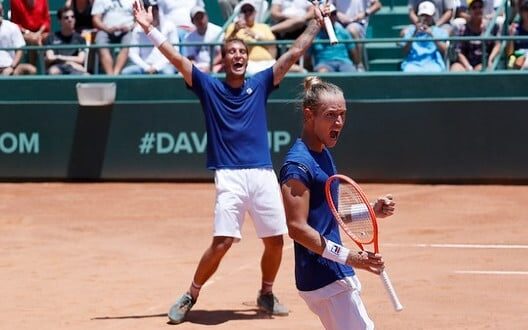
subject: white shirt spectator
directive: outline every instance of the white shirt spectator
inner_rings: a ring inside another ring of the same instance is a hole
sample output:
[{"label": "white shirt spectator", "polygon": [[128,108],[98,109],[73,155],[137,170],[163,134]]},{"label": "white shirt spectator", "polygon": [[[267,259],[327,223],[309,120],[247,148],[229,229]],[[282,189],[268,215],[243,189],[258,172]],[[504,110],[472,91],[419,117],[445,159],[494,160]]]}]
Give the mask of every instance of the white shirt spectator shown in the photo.
[{"label": "white shirt spectator", "polygon": [[[152,66],[158,71],[159,71],[171,62],[161,53],[157,47],[131,47],[129,51],[129,59],[135,64],[139,66],[146,71]],[[179,44],[179,39],[177,30],[173,24],[169,22],[165,22],[162,26],[160,30],[167,38],[171,44]],[[131,44],[142,45],[151,44],[151,42],[143,30],[140,26],[136,26],[133,30]]]},{"label": "white shirt spectator", "polygon": [[280,5],[282,10],[282,14],[287,17],[302,17],[306,15],[309,9],[312,4],[305,0],[272,0],[272,5]]},{"label": "white shirt spectator", "polygon": [[[19,48],[24,47],[26,43],[20,30],[17,24],[15,24],[10,21],[3,19],[0,28],[0,47],[12,48]],[[15,50],[0,50],[0,68],[5,68],[10,66],[13,62],[15,55]]]},{"label": "white shirt spectator", "polygon": [[[207,29],[204,35],[200,35],[197,30],[189,33],[185,36],[184,42],[187,43],[197,42],[198,43],[208,43],[222,41],[224,38],[224,34],[222,29],[220,26],[213,24],[209,22],[207,25]],[[200,64],[209,65],[211,60],[210,46],[184,46],[183,49],[183,54],[187,57],[192,57],[195,63]],[[215,46],[215,55],[221,50],[219,46]]]},{"label": "white shirt spectator", "polygon": [[192,28],[193,24],[192,24],[190,16],[190,12],[193,7],[198,6],[205,7],[203,0],[158,0],[158,4],[160,11],[160,16],[162,21],[169,21],[173,23],[177,28],[182,27]]},{"label": "white shirt spectator", "polygon": [[[351,18],[355,17],[359,14],[364,13],[371,5],[371,0],[334,0],[335,8],[336,6],[337,11],[342,13],[346,15],[347,17]],[[369,17],[367,16],[362,23],[366,25],[368,24]]]},{"label": "white shirt spectator", "polygon": [[134,0],[95,0],[92,8],[91,15],[102,15],[102,20],[105,25],[109,27],[126,26],[133,26],[134,22],[133,10],[133,6]]}]

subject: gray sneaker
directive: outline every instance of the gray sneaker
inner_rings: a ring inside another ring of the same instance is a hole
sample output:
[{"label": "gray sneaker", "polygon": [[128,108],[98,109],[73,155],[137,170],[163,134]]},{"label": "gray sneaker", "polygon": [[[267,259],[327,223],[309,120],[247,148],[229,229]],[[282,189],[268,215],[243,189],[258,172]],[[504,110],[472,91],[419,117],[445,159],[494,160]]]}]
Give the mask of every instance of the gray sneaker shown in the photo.
[{"label": "gray sneaker", "polygon": [[288,316],[289,312],[288,308],[280,303],[277,297],[271,292],[264,294],[259,294],[257,301],[257,305],[261,311],[265,312],[271,315],[278,316]]},{"label": "gray sneaker", "polygon": [[192,307],[195,303],[192,298],[188,293],[182,295],[170,309],[168,313],[169,321],[170,324],[178,324],[184,321],[187,314]]}]

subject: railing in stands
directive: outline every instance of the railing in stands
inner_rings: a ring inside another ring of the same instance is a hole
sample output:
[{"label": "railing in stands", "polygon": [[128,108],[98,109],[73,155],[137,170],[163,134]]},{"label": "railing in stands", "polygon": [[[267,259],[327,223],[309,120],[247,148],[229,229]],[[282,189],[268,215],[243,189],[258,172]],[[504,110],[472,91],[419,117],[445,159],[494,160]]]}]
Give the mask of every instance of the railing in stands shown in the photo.
[{"label": "railing in stands", "polygon": [[[80,48],[92,50],[96,50],[102,48],[109,48],[113,49],[120,48],[145,47],[152,47],[152,44],[143,44],[137,45],[123,44],[93,45],[59,45],[37,46],[26,46],[21,48],[5,47],[0,47],[0,50],[13,51],[11,50],[37,51],[41,63],[37,66],[40,66],[38,74],[44,74],[43,68],[44,56],[45,50],[52,49],[56,50],[63,49],[76,49]],[[463,37],[455,36],[444,38],[432,38],[426,39],[432,41],[448,41],[452,42],[477,40],[484,41],[494,41],[498,40],[503,42],[512,41],[528,41],[528,36],[508,36],[500,35],[498,36],[479,36]],[[398,46],[401,42],[408,41],[424,41],[424,38],[411,38],[407,39],[399,38],[374,38],[370,39],[366,39],[350,41],[342,41],[342,43],[361,43],[365,44],[374,43],[393,43]],[[254,45],[264,45],[289,46],[293,44],[296,40],[278,40],[274,41],[248,43],[249,46]],[[208,46],[212,49],[223,44],[221,41],[210,43],[184,43],[174,44],[175,47],[196,46]],[[328,40],[317,40],[312,44],[327,44]],[[487,62],[487,53],[483,52],[483,63]],[[486,70],[484,67],[482,71]]]}]

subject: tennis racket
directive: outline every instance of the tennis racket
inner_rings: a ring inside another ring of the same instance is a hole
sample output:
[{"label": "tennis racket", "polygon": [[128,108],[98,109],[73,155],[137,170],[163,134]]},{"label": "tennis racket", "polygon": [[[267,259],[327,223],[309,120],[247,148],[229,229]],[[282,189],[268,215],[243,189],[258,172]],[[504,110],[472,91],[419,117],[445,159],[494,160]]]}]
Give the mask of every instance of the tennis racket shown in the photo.
[{"label": "tennis racket", "polygon": [[[323,15],[323,19],[325,28],[329,38],[331,46],[332,45],[338,44],[338,40],[331,20],[327,15]],[[314,1],[307,0],[310,2],[315,5],[319,5],[323,4],[323,0],[312,0]],[[328,1],[324,1],[325,6],[326,5]]]},{"label": "tennis racket", "polygon": [[[328,178],[325,185],[325,193],[328,204],[336,220],[345,233],[364,251],[363,245],[369,244],[373,244],[375,253],[379,253],[378,240],[378,233],[377,222],[374,211],[368,200],[358,184],[346,176],[337,174]],[[387,292],[396,311],[401,311],[403,308],[387,273],[383,270],[380,276]]]}]

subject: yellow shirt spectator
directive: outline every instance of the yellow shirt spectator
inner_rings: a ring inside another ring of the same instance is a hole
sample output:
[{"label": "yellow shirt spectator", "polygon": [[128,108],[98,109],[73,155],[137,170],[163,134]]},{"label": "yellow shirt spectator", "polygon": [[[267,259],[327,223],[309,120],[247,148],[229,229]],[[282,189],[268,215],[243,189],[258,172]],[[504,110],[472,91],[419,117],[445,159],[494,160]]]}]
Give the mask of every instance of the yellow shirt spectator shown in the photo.
[{"label": "yellow shirt spectator", "polygon": [[[245,26],[241,28],[233,35],[235,25],[240,23],[233,23],[227,29],[225,35],[226,39],[235,36],[247,42],[248,43],[264,41],[271,41],[275,40],[275,37],[268,25],[261,23],[254,23],[251,27],[246,24]],[[263,46],[261,45],[249,45],[249,60],[254,61],[263,61],[274,60],[276,56],[276,46],[272,45]]]}]

